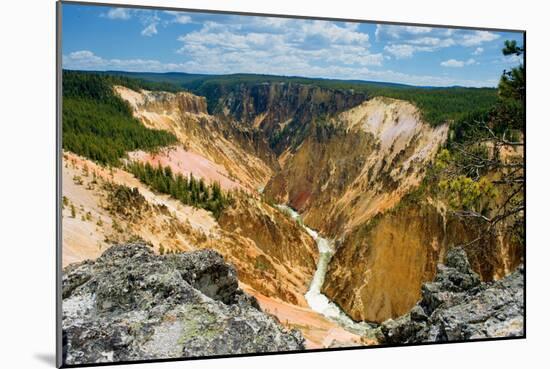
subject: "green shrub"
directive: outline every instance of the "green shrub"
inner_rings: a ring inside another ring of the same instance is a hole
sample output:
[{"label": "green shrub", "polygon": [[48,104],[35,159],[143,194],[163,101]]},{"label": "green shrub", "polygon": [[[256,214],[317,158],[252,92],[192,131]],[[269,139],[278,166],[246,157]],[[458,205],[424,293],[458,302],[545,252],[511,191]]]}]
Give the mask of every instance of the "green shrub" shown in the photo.
[{"label": "green shrub", "polygon": [[222,211],[232,202],[231,197],[223,192],[218,182],[207,185],[202,178],[197,180],[192,174],[187,178],[179,174],[174,175],[170,167],[166,167],[160,166],[154,167],[148,163],[144,164],[137,162],[130,164],[126,167],[128,171],[132,173],[142,182],[148,185],[158,192],[167,194],[185,204],[211,211],[216,218],[220,216]]}]

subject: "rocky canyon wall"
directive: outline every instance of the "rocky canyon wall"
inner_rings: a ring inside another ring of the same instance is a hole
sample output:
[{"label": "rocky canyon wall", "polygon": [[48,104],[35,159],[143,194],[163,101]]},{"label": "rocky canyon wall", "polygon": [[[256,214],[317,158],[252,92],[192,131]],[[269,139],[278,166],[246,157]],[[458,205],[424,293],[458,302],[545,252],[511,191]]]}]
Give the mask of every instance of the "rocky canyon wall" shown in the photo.
[{"label": "rocky canyon wall", "polygon": [[[464,220],[446,214],[444,209],[427,199],[419,203],[405,205],[377,217],[367,224],[352,231],[344,238],[331,262],[323,292],[346,310],[353,319],[379,322],[400,316],[408,312],[421,297],[421,285],[434,279],[437,264],[443,260],[448,250],[454,246],[467,245],[477,236],[474,225]],[[505,237],[501,237],[481,245],[475,243],[464,247],[473,269],[485,280],[499,279],[510,273],[521,263],[522,249],[518,243]]]}]

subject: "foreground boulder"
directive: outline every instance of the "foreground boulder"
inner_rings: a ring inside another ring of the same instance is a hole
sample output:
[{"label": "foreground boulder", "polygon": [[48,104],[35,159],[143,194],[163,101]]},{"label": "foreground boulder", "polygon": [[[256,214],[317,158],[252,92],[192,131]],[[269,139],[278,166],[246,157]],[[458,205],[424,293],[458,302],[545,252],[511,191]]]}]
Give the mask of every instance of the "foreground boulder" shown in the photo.
[{"label": "foreground boulder", "polygon": [[380,328],[380,342],[388,344],[452,341],[486,338],[524,336],[524,270],[522,265],[513,273],[500,281],[488,283],[481,282],[479,276],[472,271],[465,252],[458,247],[449,251],[444,265],[439,265],[435,281],[423,284],[421,301],[407,314],[397,319],[384,322]]},{"label": "foreground boulder", "polygon": [[99,259],[69,266],[64,270],[62,287],[63,305],[63,336],[64,362],[69,365],[108,362],[281,351],[304,349],[304,338],[296,331],[287,331],[272,317],[262,312],[255,299],[239,289],[234,268],[224,262],[222,256],[211,249],[163,256],[155,255],[150,247],[139,244],[112,246]]}]

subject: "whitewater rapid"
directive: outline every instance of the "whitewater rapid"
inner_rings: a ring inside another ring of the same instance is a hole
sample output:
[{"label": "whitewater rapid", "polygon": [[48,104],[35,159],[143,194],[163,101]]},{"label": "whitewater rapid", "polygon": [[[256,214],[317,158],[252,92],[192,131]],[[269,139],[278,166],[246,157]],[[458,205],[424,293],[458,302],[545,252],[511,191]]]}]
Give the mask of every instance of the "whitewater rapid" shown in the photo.
[{"label": "whitewater rapid", "polygon": [[276,205],[279,209],[289,214],[294,219],[300,222],[306,231],[316,242],[319,253],[319,258],[315,272],[309,288],[305,295],[305,298],[311,309],[321,314],[330,320],[338,324],[347,330],[353,333],[364,335],[372,328],[367,322],[355,322],[340,309],[336,304],[329,300],[327,296],[320,292],[324,283],[329,263],[335,251],[334,246],[334,241],[322,237],[314,230],[304,225],[298,212],[286,205]]}]

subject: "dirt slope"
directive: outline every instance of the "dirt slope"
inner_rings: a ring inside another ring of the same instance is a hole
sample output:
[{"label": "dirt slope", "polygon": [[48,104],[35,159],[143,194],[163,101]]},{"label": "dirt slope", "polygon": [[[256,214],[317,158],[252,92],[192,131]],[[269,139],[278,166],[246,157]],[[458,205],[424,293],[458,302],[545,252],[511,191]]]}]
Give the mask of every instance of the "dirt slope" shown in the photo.
[{"label": "dirt slope", "polygon": [[172,166],[175,171],[185,172],[202,170],[205,180],[218,180],[228,188],[243,187],[254,191],[264,186],[272,173],[272,168],[268,165],[270,160],[261,160],[255,152],[256,146],[261,146],[261,142],[257,142],[245,132],[235,129],[228,121],[209,115],[206,110],[206,100],[202,97],[184,92],[175,93],[143,91],[139,92],[117,85],[115,89],[119,96],[128,102],[134,110],[134,115],[147,127],[169,131],[176,135],[180,143],[176,148],[161,151],[153,155],[149,155],[142,153],[135,153],[132,157],[147,161],[155,162],[159,161]]},{"label": "dirt slope", "polygon": [[[357,343],[361,338],[346,331],[309,309],[303,296],[307,290],[315,268],[317,252],[313,239],[293,220],[276,209],[249,195],[237,195],[235,206],[217,222],[208,211],[183,205],[167,196],[154,193],[130,174],[120,169],[108,169],[70,152],[65,152],[63,156],[63,266],[88,259],[94,260],[114,244],[140,239],[152,244],[155,252],[189,251],[209,248],[219,251],[237,270],[239,280],[249,293],[257,297],[262,307],[268,312],[276,316],[286,327],[298,327],[304,321],[308,347],[316,348],[336,342],[345,343]],[[138,189],[137,200],[130,205],[113,200],[113,184]]]}]

